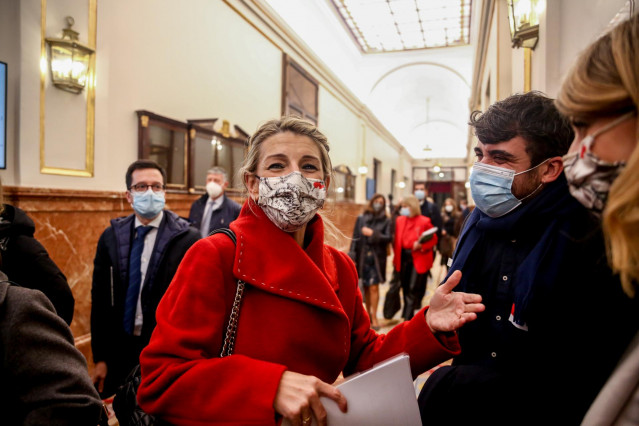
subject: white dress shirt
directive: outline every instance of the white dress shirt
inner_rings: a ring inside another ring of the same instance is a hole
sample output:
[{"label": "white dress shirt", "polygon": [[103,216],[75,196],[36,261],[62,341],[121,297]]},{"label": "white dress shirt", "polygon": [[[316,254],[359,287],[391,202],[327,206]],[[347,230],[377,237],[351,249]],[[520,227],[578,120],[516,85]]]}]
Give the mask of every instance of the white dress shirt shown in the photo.
[{"label": "white dress shirt", "polygon": [[[140,336],[141,334],[143,322],[143,313],[141,303],[141,295],[144,285],[146,274],[153,251],[159,227],[163,217],[163,211],[161,211],[159,215],[148,224],[145,226],[150,226],[153,228],[145,235],[144,245],[141,257],[141,283],[138,297],[133,335]],[[136,216],[134,226],[136,228],[143,225]]]}]

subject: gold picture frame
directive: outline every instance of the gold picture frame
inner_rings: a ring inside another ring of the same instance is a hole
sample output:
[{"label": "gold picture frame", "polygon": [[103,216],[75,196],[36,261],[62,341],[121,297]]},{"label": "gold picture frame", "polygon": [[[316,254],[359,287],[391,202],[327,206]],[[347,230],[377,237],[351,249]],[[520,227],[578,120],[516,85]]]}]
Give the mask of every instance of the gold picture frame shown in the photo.
[{"label": "gold picture frame", "polygon": [[[47,174],[81,177],[94,177],[95,104],[95,75],[96,53],[93,53],[90,58],[86,91],[86,122],[85,169],[76,169],[50,166],[46,164],[45,155],[45,85],[47,75],[46,67],[41,65],[40,76],[40,115],[39,119],[40,159],[40,173]],[[97,0],[89,0],[88,46],[95,50],[97,27]],[[47,64],[46,31],[47,0],[41,0],[41,64]]]}]

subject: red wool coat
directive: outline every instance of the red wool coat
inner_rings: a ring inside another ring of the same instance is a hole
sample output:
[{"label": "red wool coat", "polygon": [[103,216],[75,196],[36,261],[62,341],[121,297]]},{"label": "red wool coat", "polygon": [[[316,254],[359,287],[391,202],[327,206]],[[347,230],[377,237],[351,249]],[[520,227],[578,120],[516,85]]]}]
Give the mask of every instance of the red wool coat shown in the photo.
[{"label": "red wool coat", "polygon": [[[400,352],[408,352],[414,376],[459,353],[457,337],[448,335],[433,335],[426,324],[423,310],[410,321],[400,324],[385,336],[372,331],[358,288],[355,266],[347,255],[323,244],[323,221],[317,215],[307,227],[307,247],[303,250],[291,236],[278,229],[252,201],[243,206],[238,219],[230,225],[238,237],[236,248],[227,236],[219,234],[199,241],[188,251],[157,310],[157,325],[150,342],[141,355],[142,381],[137,395],[142,409],[180,425],[231,424],[277,424],[278,418],[272,405],[284,370],[315,376],[331,384],[343,370],[345,376],[365,369]],[[234,352],[230,357],[218,358],[236,287],[237,276],[247,283],[240,311]]]},{"label": "red wool coat", "polygon": [[[427,217],[422,215],[418,215],[413,217],[399,216],[396,219],[396,225],[394,245],[394,254],[393,263],[395,270],[400,271],[401,263],[401,254],[402,248],[401,244],[404,232],[413,232],[414,236],[413,242],[417,240],[424,231],[433,227],[431,220]],[[412,251],[413,264],[417,273],[422,274],[426,273],[432,267],[433,261],[433,248],[437,243],[438,239],[436,234],[429,240],[423,243],[421,249],[416,251]],[[415,226],[408,231],[407,224],[411,224],[415,221]]]}]

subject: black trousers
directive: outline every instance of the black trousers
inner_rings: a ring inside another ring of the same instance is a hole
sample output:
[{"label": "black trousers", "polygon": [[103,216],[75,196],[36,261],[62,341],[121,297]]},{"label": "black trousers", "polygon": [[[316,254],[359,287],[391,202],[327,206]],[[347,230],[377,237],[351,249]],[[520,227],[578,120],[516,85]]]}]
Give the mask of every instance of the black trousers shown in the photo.
[{"label": "black trousers", "polygon": [[123,384],[126,378],[136,365],[139,364],[139,356],[146,343],[142,337],[136,336],[124,335],[119,342],[114,342],[113,350],[106,361],[107,365],[107,375],[105,381],[104,391],[100,395],[103,399],[112,396],[119,386]]},{"label": "black trousers", "polygon": [[[419,274],[415,271],[412,256],[412,250],[408,249],[403,249],[401,253],[400,280],[402,289],[404,305],[402,315],[405,320],[410,320],[413,316],[415,308],[421,306],[421,300],[425,293],[425,285],[428,274]],[[423,286],[423,290],[419,289]]]}]

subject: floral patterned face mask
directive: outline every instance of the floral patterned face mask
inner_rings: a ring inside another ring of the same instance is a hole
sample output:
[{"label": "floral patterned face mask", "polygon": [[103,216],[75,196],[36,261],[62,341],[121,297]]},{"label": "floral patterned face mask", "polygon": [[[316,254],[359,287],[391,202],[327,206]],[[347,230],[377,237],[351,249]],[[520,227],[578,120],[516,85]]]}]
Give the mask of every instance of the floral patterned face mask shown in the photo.
[{"label": "floral patterned face mask", "polygon": [[610,162],[602,160],[595,155],[591,150],[594,141],[597,136],[609,130],[635,114],[634,111],[624,115],[584,138],[580,143],[578,151],[563,156],[564,172],[568,182],[571,195],[595,215],[600,218],[606,204],[610,188],[613,182],[626,166],[624,161]]},{"label": "floral patterned face mask", "polygon": [[273,223],[285,232],[292,232],[299,229],[309,222],[323,205],[326,198],[326,186],[323,180],[306,178],[299,172],[293,172],[285,176],[269,177],[259,177],[259,195],[257,203]]}]

